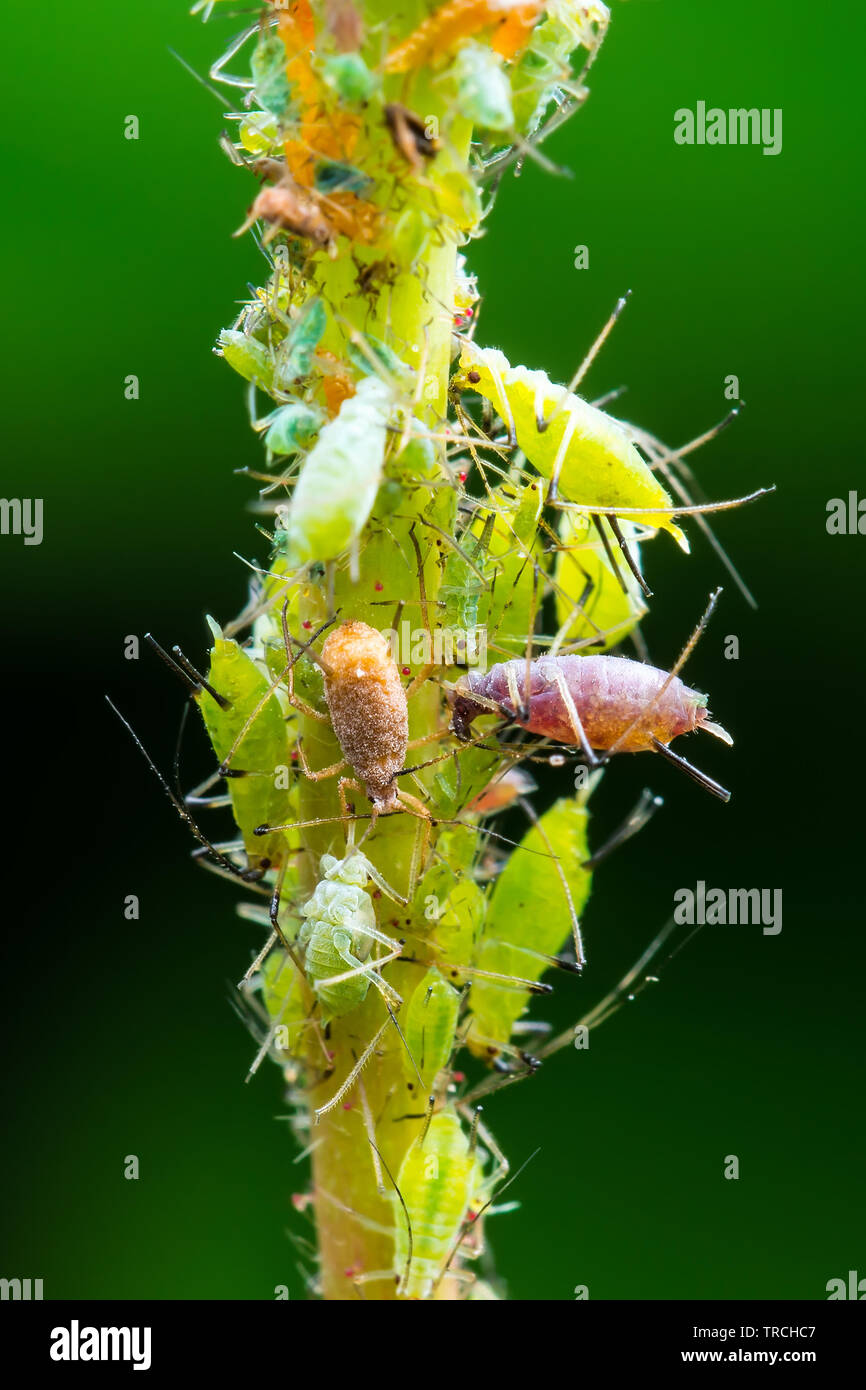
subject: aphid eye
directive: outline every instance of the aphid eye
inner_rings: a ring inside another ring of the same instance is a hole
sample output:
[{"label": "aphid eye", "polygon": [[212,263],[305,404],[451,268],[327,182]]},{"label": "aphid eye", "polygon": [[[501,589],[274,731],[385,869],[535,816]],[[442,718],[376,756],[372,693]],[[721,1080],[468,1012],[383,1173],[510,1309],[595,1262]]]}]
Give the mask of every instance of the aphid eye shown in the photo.
[{"label": "aphid eye", "polygon": [[470,371],[467,375],[467,379],[470,383],[477,384],[481,379],[480,373],[476,371]]}]

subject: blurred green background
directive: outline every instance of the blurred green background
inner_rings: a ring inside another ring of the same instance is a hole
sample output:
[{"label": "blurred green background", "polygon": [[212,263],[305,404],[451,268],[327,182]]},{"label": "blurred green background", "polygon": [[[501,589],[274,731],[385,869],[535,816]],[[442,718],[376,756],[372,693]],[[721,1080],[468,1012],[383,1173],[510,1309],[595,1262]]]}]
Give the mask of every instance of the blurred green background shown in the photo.
[{"label": "blurred green background", "polygon": [[[559,982],[549,1014],[564,1027],[614,983],[669,915],[674,889],[696,884],[784,889],[784,928],[775,938],[754,927],[706,927],[641,1000],[593,1036],[589,1052],[559,1054],[533,1080],[492,1098],[484,1115],[515,1165],[542,1149],[509,1193],[523,1208],[487,1228],[513,1298],[568,1299],[580,1283],[596,1298],[823,1298],[827,1279],[866,1268],[863,1203],[863,971],[861,718],[864,538],[826,535],[825,503],[860,483],[863,184],[852,166],[863,139],[861,85],[844,58],[864,49],[863,13],[766,0],[740,8],[673,0],[619,2],[582,112],[545,147],[575,175],[556,180],[533,166],[506,182],[471,258],[485,295],[479,340],[565,379],[625,288],[634,298],[586,384],[592,394],[627,383],[620,411],[678,444],[724,414],[723,378],[736,373],[748,410],[695,464],[708,494],[721,499],[776,482],[774,498],[719,519],[716,530],[760,598],[754,614],[728,583],[719,613],[689,672],[737,740],[732,751],[703,742],[700,763],[735,790],[727,808],[655,761],[620,759],[596,799],[599,843],[647,782],[667,800],[651,827],[600,871],[584,923],[591,963],[584,979]],[[309,1234],[288,1200],[306,1185],[284,1122],[276,1068],[243,1085],[252,1047],[227,1000],[256,936],[233,915],[235,890],[189,865],[187,835],[102,699],[110,691],[162,765],[170,767],[183,695],[154,660],[124,661],[123,637],[149,629],[202,660],[205,610],[228,619],[245,598],[244,557],[266,553],[243,508],[253,489],[232,470],[259,461],[238,382],[209,348],[261,266],[251,242],[233,242],[250,190],[217,149],[221,111],[167,51],[204,70],[239,22],[200,26],[180,1],[43,3],[6,16],[5,177],[14,192],[1,227],[5,284],[3,496],[43,496],[46,536],[40,548],[0,538],[3,589],[5,1056],[2,1275],[44,1278],[46,1297],[272,1298],[276,1283],[304,1296],[288,1232]],[[646,553],[656,598],[645,632],[655,662],[669,664],[722,572],[694,529],[690,561],[662,535]],[[674,145],[672,112],[697,103],[784,109],[784,152]],[[123,897],[140,894],[141,921],[124,921]],[[124,401],[125,374],[140,376],[141,400]],[[740,1156],[740,1181],[723,1180],[725,1155]],[[123,1180],[126,1154],[139,1155],[140,1181]],[[141,139],[123,140],[126,115],[140,117]],[[723,659],[726,635],[739,635],[740,661]],[[589,246],[589,270],[573,269],[575,245]]]}]

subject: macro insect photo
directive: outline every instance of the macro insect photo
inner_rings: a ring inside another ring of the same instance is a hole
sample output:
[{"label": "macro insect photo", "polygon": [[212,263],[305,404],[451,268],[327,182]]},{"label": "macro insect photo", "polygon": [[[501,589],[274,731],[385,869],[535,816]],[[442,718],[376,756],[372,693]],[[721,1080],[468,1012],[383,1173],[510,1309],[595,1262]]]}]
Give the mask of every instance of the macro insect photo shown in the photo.
[{"label": "macro insect photo", "polygon": [[[83,1022],[54,1031],[31,1065],[80,1071],[83,1139],[68,1238],[84,1256],[33,1255],[61,1297],[369,1302],[823,1298],[828,1280],[864,1259],[842,1211],[860,1165],[853,1130],[798,1255],[787,1244],[802,1183],[818,1161],[800,1127],[809,1105],[835,1117],[857,1071],[850,1045],[831,1087],[798,1030],[818,948],[813,899],[793,879],[785,781],[798,740],[824,734],[830,690],[792,664],[808,625],[813,654],[845,625],[813,598],[838,558],[818,559],[790,489],[820,486],[805,378],[835,379],[838,363],[807,360],[813,319],[788,330],[794,242],[778,238],[787,197],[780,108],[808,100],[787,76],[797,37],[768,4],[754,21],[754,52],[679,0],[404,0],[202,0],[160,4],[150,14],[90,16],[76,53],[98,29],[121,141],[69,148],[112,246],[76,289],[98,390],[118,376],[121,399],[91,418],[74,399],[86,356],[69,353],[53,428],[84,440],[109,520],[81,525],[68,470],[53,505],[71,519],[42,584],[56,616],[23,644],[44,676],[37,697],[72,730],[59,797],[46,784],[23,823],[42,830],[38,862],[62,867],[50,923],[28,960],[51,1019],[79,1001]],[[673,115],[709,88],[773,137],[690,150]],[[750,200],[756,225],[748,247],[732,232],[735,200]],[[76,645],[105,648],[77,695]],[[821,944],[838,965],[864,950],[854,936]],[[48,1111],[38,1133],[21,1152],[48,1151]],[[81,125],[103,120],[89,88]],[[95,1192],[118,1169],[107,1209]]]}]

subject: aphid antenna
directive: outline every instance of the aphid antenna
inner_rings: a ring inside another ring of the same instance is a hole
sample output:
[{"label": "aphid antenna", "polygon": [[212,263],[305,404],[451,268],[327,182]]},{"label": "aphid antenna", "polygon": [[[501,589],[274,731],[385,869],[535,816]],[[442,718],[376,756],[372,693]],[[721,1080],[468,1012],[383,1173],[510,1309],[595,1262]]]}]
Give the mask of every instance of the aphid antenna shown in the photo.
[{"label": "aphid antenna", "polygon": [[555,866],[566,901],[571,925],[574,944],[577,969],[581,971],[585,963],[585,957],[580,926],[568,882],[559,857],[553,851],[548,837],[534,808],[525,797],[520,797],[518,803],[524,811],[542,840]]},{"label": "aphid antenna", "polygon": [[225,106],[225,97],[209,82],[184,58],[172,47],[168,45],[168,52],[185,70],[194,80],[218,101],[221,106]]},{"label": "aphid antenna", "polygon": [[[775,492],[777,486],[771,485],[767,487],[761,487],[741,497],[721,501],[676,507],[635,507],[617,506],[616,513],[618,517],[640,518],[645,516],[651,511],[651,515],[672,517],[687,516],[694,516],[733,509],[756,501]],[[587,513],[592,511],[592,505],[585,502],[564,501],[557,499],[552,503],[560,510]]]},{"label": "aphid antenna", "polygon": [[[633,434],[635,442],[647,456],[650,467],[659,470],[673,493],[686,505],[693,505],[693,498],[679,476],[680,471],[697,487],[697,483],[689,467],[681,462],[684,452],[689,452],[711,439],[731,424],[738,414],[740,407],[736,407],[716,426],[679,450],[671,450],[659,440],[646,432],[631,426],[625,427]],[[695,513],[695,521],[726,569],[749,606],[757,611],[758,603],[702,513]]]},{"label": "aphid antenna", "polygon": [[109,698],[105,695],[106,703],[127,730],[149,767],[178,813],[205,851],[212,855],[216,863],[235,878],[246,882],[244,873],[215,847],[200,828],[181,798],[173,791],[168,782],[151,757],[130,724]]},{"label": "aphid antenna", "polygon": [[370,1106],[363,1080],[358,1078],[358,1093],[360,1098],[365,1131],[371,1150],[371,1155],[377,1192],[383,1198],[386,1194],[381,1157],[375,1143],[375,1128],[373,1115]]},{"label": "aphid antenna", "polygon": [[[575,393],[590,369],[630,299],[632,292],[629,288],[625,294],[618,299],[608,319],[566,387],[564,393],[546,418],[537,412],[536,425],[539,433],[544,432],[562,408],[568,396]],[[555,495],[555,486],[552,478],[548,498],[549,502]]]},{"label": "aphid antenna", "polygon": [[[648,969],[658,957],[679,924],[673,917],[668,920],[628,972],[609,993],[575,1024],[539,1049],[539,1056],[546,1058],[568,1046],[573,1046],[575,1027],[597,1028],[615,1014],[627,1003],[633,1002],[650,985],[658,982],[659,975],[647,973]],[[685,937],[656,968],[659,972],[678,955],[701,929],[697,925]]]},{"label": "aphid antenna", "polygon": [[623,822],[597,851],[581,864],[584,869],[594,870],[602,862],[640,831],[663,805],[663,798],[653,794],[650,790],[645,788],[635,806]]}]

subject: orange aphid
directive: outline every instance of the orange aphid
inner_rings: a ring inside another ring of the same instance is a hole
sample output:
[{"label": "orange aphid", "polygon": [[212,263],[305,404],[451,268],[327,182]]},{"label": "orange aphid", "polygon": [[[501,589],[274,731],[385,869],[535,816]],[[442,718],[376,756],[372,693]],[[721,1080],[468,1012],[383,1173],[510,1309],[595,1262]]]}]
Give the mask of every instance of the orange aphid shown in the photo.
[{"label": "orange aphid", "polygon": [[320,350],[314,355],[319,365],[326,364],[322,377],[322,389],[327,409],[331,418],[336,417],[343,402],[355,393],[355,385],[353,379],[335,354],[327,350]]},{"label": "orange aphid", "polygon": [[545,8],[543,0],[531,0],[512,9],[492,37],[491,46],[494,51],[507,60],[513,59],[524,49],[531,33]]},{"label": "orange aphid", "polygon": [[522,46],[544,5],[538,2],[528,4],[526,0],[446,0],[445,4],[421,23],[405,40],[388,54],[385,61],[385,72],[400,73],[409,71],[450,53],[458,42],[495,25],[506,32],[499,40],[505,47],[499,47],[494,37],[493,47],[505,57],[512,57]]},{"label": "orange aphid", "polygon": [[406,694],[387,639],[364,622],[350,621],[343,624],[328,636],[320,652],[325,674],[324,690],[332,725],[344,756],[364,786],[365,793],[376,811],[381,814],[399,809],[396,774],[403,769],[408,743],[408,719]]},{"label": "orange aphid", "polygon": [[350,160],[360,131],[360,118],[354,113],[329,108],[322,85],[311,63],[316,37],[314,19],[308,0],[295,0],[288,10],[279,14],[278,31],[287,53],[286,74],[298,94],[301,111],[300,139],[287,138],[284,146],[288,168],[296,182],[309,189],[313,186],[316,160],[322,158],[343,161]]}]

